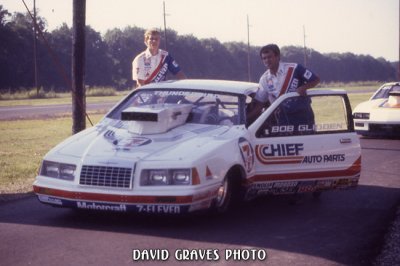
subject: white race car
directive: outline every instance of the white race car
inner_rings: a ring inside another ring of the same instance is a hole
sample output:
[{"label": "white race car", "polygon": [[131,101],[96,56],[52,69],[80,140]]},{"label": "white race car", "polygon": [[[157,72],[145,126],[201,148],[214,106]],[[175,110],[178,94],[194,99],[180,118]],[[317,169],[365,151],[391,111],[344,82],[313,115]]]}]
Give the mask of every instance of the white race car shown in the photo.
[{"label": "white race car", "polygon": [[391,83],[386,83],[379,88],[368,101],[363,102],[355,107],[353,114],[356,132],[361,135],[368,136],[379,136],[400,137],[400,82],[393,82]]},{"label": "white race car", "polygon": [[[259,84],[242,82],[206,80],[183,80],[149,84],[133,91],[119,103],[96,125],[70,137],[55,147],[45,156],[33,187],[40,201],[54,206],[122,212],[130,211],[142,213],[182,213],[211,208],[214,212],[224,212],[238,200],[249,200],[260,195],[293,194],[311,192],[319,193],[326,190],[358,186],[361,166],[361,152],[359,140],[354,130],[350,104],[345,91],[310,90],[307,97],[301,97],[296,93],[283,95],[270,106],[250,126],[246,121],[246,108],[250,103]],[[301,111],[295,103],[299,100],[307,102],[311,108],[306,116],[313,121],[301,121]]]}]

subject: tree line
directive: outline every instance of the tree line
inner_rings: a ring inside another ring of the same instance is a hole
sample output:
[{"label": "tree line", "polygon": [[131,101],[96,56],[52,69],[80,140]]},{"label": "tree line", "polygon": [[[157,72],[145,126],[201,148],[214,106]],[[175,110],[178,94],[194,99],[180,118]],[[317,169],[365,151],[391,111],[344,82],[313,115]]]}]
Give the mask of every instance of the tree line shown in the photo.
[{"label": "tree line", "polygon": [[[259,56],[260,46],[249,46],[241,42],[232,42],[222,43],[215,38],[199,39],[192,35],[179,35],[173,30],[167,30],[168,42],[167,49],[176,60],[189,78],[223,79],[258,82],[259,77],[265,70]],[[85,84],[89,86],[110,86],[120,89],[132,88],[134,83],[131,79],[131,63],[135,56],[146,48],[142,39],[145,29],[133,26],[129,26],[122,29],[116,28],[108,30],[103,36],[88,25],[86,31],[86,59]],[[0,4],[0,90],[15,91],[21,88],[34,88],[34,72],[33,39],[34,34],[32,20],[28,13],[10,13]],[[368,55],[356,55],[352,53],[335,53],[323,54],[311,49],[307,49],[307,66],[320,76],[322,82],[392,81],[396,79],[396,70],[393,64],[382,58],[374,58]],[[37,38],[37,68],[38,86],[56,91],[64,91],[70,89],[69,81],[71,74],[72,29],[65,24],[50,32],[46,28],[46,20],[38,16],[37,23],[40,33]],[[281,50],[282,61],[304,63],[304,47],[292,46],[283,46]],[[250,79],[248,68],[248,59],[250,63]]]}]

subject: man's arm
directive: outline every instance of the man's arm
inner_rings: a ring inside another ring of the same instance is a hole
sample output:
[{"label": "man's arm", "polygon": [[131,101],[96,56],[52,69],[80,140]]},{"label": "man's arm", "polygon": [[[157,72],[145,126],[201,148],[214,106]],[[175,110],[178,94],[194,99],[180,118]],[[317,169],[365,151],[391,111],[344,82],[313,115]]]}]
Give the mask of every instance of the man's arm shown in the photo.
[{"label": "man's arm", "polygon": [[319,84],[320,80],[318,76],[316,76],[316,78],[312,81],[308,82],[303,85],[299,87],[298,87],[296,91],[298,92],[300,96],[306,96],[306,92],[308,89],[316,87]]},{"label": "man's arm", "polygon": [[186,79],[187,78],[183,71],[182,70],[180,71],[177,73],[176,73],[175,77],[180,80],[181,79]]},{"label": "man's arm", "polygon": [[136,81],[136,88],[142,86],[146,84],[145,81],[146,80],[138,79]]},{"label": "man's arm", "polygon": [[264,109],[265,104],[255,99],[253,99],[251,103],[248,105],[246,115],[247,125],[249,125],[255,121],[260,115],[262,112],[263,107]]}]

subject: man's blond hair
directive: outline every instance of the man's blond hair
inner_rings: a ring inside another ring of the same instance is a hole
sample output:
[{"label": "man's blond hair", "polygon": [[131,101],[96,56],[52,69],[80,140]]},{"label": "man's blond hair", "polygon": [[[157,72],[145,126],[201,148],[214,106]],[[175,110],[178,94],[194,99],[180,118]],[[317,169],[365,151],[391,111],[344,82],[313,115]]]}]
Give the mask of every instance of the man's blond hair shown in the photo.
[{"label": "man's blond hair", "polygon": [[149,28],[151,29],[147,29],[144,34],[144,36],[145,40],[146,40],[153,35],[156,35],[161,36],[161,35],[160,31],[156,28]]}]

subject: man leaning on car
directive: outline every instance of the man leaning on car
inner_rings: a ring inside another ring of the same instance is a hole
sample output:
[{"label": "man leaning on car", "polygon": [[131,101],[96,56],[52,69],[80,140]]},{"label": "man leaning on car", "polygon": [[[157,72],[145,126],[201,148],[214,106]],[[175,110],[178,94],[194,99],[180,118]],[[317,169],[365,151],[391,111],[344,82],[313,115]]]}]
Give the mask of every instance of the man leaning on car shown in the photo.
[{"label": "man leaning on car", "polygon": [[[275,44],[269,44],[261,48],[260,52],[260,56],[264,64],[267,68],[266,72],[261,77],[259,83],[259,88],[255,95],[248,114],[248,120],[253,121],[260,115],[263,108],[273,103],[280,95],[291,92],[297,92],[301,96],[306,96],[306,90],[315,87],[320,81],[318,76],[300,64],[292,63],[280,62],[280,48]],[[311,101],[305,97],[299,97],[296,101],[291,103],[291,108],[298,110],[294,116],[303,115],[303,116],[311,110],[310,105]],[[307,120],[313,120],[313,117]]]},{"label": "man leaning on car", "polygon": [[161,49],[159,49],[161,33],[156,29],[148,29],[144,34],[144,42],[147,47],[147,49],[136,56],[132,63],[132,76],[133,80],[136,80],[136,87],[138,87],[149,83],[158,82],[165,80],[168,72],[169,71],[174,74],[177,79],[185,79],[186,77],[178,64],[168,52]]}]

